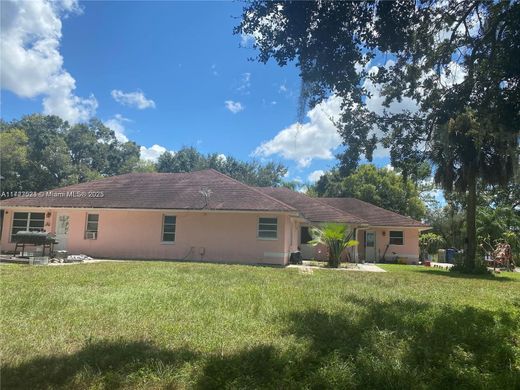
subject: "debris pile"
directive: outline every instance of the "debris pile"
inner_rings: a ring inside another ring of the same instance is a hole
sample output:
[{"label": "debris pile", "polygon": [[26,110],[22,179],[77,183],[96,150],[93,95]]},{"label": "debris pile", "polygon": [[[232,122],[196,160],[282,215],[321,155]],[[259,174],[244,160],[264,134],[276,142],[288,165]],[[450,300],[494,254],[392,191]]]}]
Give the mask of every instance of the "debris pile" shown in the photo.
[{"label": "debris pile", "polygon": [[[68,255],[67,256],[66,251],[56,251],[56,256],[50,259],[50,263],[65,263],[82,262],[88,260],[93,260],[93,258],[84,254],[74,255]],[[61,252],[66,252],[64,253],[59,253]]]}]

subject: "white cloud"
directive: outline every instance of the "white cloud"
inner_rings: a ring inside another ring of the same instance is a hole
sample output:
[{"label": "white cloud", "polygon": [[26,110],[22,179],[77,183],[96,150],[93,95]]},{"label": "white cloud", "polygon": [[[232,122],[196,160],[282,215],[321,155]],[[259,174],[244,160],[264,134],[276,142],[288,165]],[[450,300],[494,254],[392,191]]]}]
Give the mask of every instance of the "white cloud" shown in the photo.
[{"label": "white cloud", "polygon": [[6,89],[23,98],[32,98],[43,94],[43,103],[44,113],[58,115],[72,123],[86,120],[95,114],[98,105],[97,101],[93,95],[87,98],[78,97],[73,93],[76,87],[75,80],[63,67],[63,58],[60,53],[59,48],[62,35],[62,28],[61,17],[66,17],[67,13],[80,13],[77,1],[71,0],[57,2],[41,1],[22,1],[18,2],[2,1],[2,7],[0,37],[0,52],[2,53],[0,61],[0,76],[2,89]]},{"label": "white cloud", "polygon": [[[402,112],[405,110],[409,111],[413,113],[418,111],[419,107],[416,101],[407,97],[402,98],[401,102],[393,101],[387,108],[383,105],[385,98],[382,94],[380,87],[376,85],[370,79],[365,79],[363,86],[370,95],[365,101],[367,109],[379,115],[383,114],[383,110],[393,114]],[[384,148],[379,144],[373,154],[374,157],[388,157],[390,152],[389,148]],[[377,74],[379,70],[379,66],[373,66],[367,69],[369,74]],[[383,66],[387,68],[392,66],[395,64],[393,60],[388,60]],[[382,132],[378,129],[374,129],[373,133],[374,133],[379,137],[383,136]]]},{"label": "white cloud", "polygon": [[122,116],[121,114],[116,114],[114,117],[104,122],[104,125],[114,131],[116,139],[121,142],[127,142],[128,138],[125,134],[125,127],[124,122],[130,122],[131,120]]},{"label": "white cloud", "polygon": [[[329,160],[334,158],[333,151],[341,145],[342,140],[330,118],[337,118],[341,111],[341,99],[334,95],[319,104],[309,111],[306,116],[311,120],[305,124],[294,123],[281,131],[272,139],[262,143],[252,154],[256,156],[267,157],[277,154],[287,159],[296,161],[300,168],[309,166],[313,159],[322,159]],[[394,101],[387,108],[383,104],[385,98],[381,93],[380,88],[367,78],[362,86],[370,93],[370,97],[366,99],[366,107],[371,111],[380,115],[385,110],[390,113],[399,113],[404,111],[417,112],[419,108],[416,101],[405,96],[401,102]],[[451,72],[449,76],[443,73],[442,80],[446,83],[459,83],[464,79],[465,75],[464,69],[454,63],[450,67]],[[389,157],[389,150],[379,145],[373,153],[373,157]],[[279,86],[279,93],[289,93],[288,86],[284,83]],[[365,67],[369,73],[378,73],[379,66]],[[394,65],[393,61],[389,60],[384,64],[385,68]],[[379,138],[383,135],[380,130],[374,128],[374,132]]]},{"label": "white cloud", "polygon": [[283,83],[278,86],[278,93],[285,96],[287,98],[293,97],[294,95],[294,93],[292,89],[288,86],[286,82]]},{"label": "white cloud", "polygon": [[313,183],[317,182],[320,178],[320,177],[324,175],[325,172],[322,170],[315,170],[308,175],[308,181],[312,183]]},{"label": "white cloud", "polygon": [[221,154],[218,155],[217,158],[218,159],[223,163],[225,163],[227,161],[227,157],[226,155],[221,153]]},{"label": "white cloud", "polygon": [[[377,114],[382,114],[384,110],[393,114],[402,112],[403,110],[407,110],[411,112],[415,112],[419,109],[416,101],[407,97],[403,97],[401,102],[393,101],[387,108],[383,104],[385,97],[381,93],[381,89],[370,80],[369,79],[365,79],[363,86],[372,96],[366,100],[366,105],[369,110]],[[373,73],[377,74],[379,70],[379,66],[374,66],[369,69],[369,73]],[[389,60],[383,67],[389,67],[394,65],[393,61]]]},{"label": "white cloud", "polygon": [[242,47],[249,47],[253,45],[256,41],[255,37],[251,34],[241,34],[241,38],[240,45]]},{"label": "white cloud", "polygon": [[458,63],[452,61],[447,65],[447,69],[442,68],[441,75],[441,83],[449,87],[455,85],[459,84],[463,82],[467,75],[466,69]]},{"label": "white cloud", "polygon": [[[383,105],[385,98],[381,93],[381,89],[368,79],[365,80],[363,85],[371,97],[366,99],[366,105],[369,110],[377,114],[382,114],[384,110],[392,114],[400,113],[404,111],[408,111],[415,114],[419,109],[419,105],[414,99],[407,97],[403,97],[401,101],[392,101],[388,108]],[[460,65],[453,61],[447,65],[447,69],[441,69],[440,82],[446,86],[450,86],[461,83],[467,75],[466,70]],[[389,157],[389,149],[385,149],[380,144],[374,152],[374,157]],[[369,68],[368,72],[377,74],[379,70],[379,66],[373,66]],[[389,59],[383,66],[386,68],[393,66],[395,62]],[[382,132],[376,129],[374,132],[378,137],[382,137]],[[420,87],[418,92],[423,93]],[[428,76],[424,74],[424,79]]]},{"label": "white cloud", "polygon": [[219,74],[217,70],[215,69],[217,68],[216,64],[212,64],[211,68],[212,72],[212,73],[214,76],[218,76]]},{"label": "white cloud", "polygon": [[300,167],[305,167],[309,166],[313,159],[321,159],[330,160],[334,158],[333,150],[341,145],[341,138],[331,119],[332,118],[336,119],[341,110],[341,98],[333,96],[314,107],[306,114],[310,121],[303,124],[295,123],[282,130],[272,139],[263,143],[254,150],[253,155],[263,157],[271,156],[276,154],[280,155],[286,159],[296,161]]},{"label": "white cloud", "polygon": [[[300,167],[306,167],[310,165],[313,159],[321,159],[330,160],[334,158],[334,150],[342,144],[342,140],[331,118],[337,119],[341,111],[341,99],[334,95],[309,110],[307,116],[310,121],[304,124],[294,123],[281,131],[272,139],[263,143],[254,150],[253,155],[266,157],[278,154],[286,159],[296,161]],[[366,101],[367,108],[375,113],[382,114],[385,108],[383,104],[384,100],[380,90],[369,80],[365,80],[364,86],[371,95]],[[405,109],[415,112],[418,108],[414,100],[407,98],[403,98],[402,102],[393,102],[387,110],[391,112],[400,112]],[[374,152],[374,157],[389,157],[389,150],[379,145]],[[279,86],[280,94],[289,91],[285,83]],[[377,72],[379,67],[373,66],[368,72]],[[378,137],[382,136],[381,132],[375,128],[374,132]],[[393,63],[389,61],[385,66],[389,66]]]},{"label": "white cloud", "polygon": [[[155,144],[148,148],[144,146],[140,146],[140,157],[143,161],[144,160],[155,162],[158,160],[159,156],[168,151],[167,148],[157,144]],[[169,152],[175,154],[174,150]]]},{"label": "white cloud", "polygon": [[237,91],[242,93],[245,94],[250,94],[249,90],[251,85],[251,73],[247,72],[241,75],[241,79],[240,80],[238,88],[237,86]]},{"label": "white cloud", "polygon": [[245,107],[239,102],[236,102],[232,100],[228,100],[226,101],[225,102],[225,107],[231,112],[235,114],[239,112],[244,110]]},{"label": "white cloud", "polygon": [[155,108],[155,102],[152,100],[145,97],[144,93],[140,91],[130,92],[124,92],[120,90],[112,90],[111,95],[115,101],[123,105],[132,107],[140,109]]}]

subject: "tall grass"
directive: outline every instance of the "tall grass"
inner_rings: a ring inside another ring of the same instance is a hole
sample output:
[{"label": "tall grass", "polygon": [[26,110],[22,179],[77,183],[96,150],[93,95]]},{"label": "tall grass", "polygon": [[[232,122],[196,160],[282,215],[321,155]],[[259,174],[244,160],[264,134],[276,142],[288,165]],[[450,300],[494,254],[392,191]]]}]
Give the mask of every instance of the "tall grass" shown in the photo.
[{"label": "tall grass", "polygon": [[520,277],[514,275],[495,277],[462,277],[446,272],[408,266],[385,266],[387,273],[338,272],[323,270],[302,274],[298,270],[243,266],[153,262],[126,262],[57,267],[1,266],[1,307],[2,389],[25,388],[277,388],[406,388],[494,388],[520,388]]}]

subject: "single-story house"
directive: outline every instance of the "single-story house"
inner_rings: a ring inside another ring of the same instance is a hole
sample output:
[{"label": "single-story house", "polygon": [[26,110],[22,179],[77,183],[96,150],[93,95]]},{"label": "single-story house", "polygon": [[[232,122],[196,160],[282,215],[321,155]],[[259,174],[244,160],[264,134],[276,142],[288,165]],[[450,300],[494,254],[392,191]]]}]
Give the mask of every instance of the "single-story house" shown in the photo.
[{"label": "single-story house", "polygon": [[212,169],[188,173],[134,173],[111,177],[37,193],[27,193],[2,201],[1,245],[3,252],[13,252],[15,247],[12,236],[19,231],[44,231],[54,234],[58,243],[54,249],[62,249],[74,254],[86,254],[97,258],[197,260],[259,264],[287,264],[291,253],[301,248],[304,258],[320,257],[320,250],[309,246],[309,227],[327,222],[345,223],[353,230],[361,244],[351,252],[352,259],[374,261],[380,259],[388,243],[387,255],[393,252],[415,262],[419,255],[418,240],[419,232],[428,227],[420,222],[354,199],[313,198],[285,188],[265,188],[251,187]]}]

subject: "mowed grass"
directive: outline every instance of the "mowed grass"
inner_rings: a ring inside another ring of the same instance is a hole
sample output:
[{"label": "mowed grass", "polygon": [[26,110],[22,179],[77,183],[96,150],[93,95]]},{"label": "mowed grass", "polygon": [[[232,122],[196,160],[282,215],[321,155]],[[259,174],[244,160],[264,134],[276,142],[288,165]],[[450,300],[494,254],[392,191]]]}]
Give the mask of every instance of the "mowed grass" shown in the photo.
[{"label": "mowed grass", "polygon": [[520,274],[504,274],[495,278],[457,277],[447,272],[409,266],[384,266],[388,273],[370,273],[323,270],[303,274],[297,270],[246,266],[153,262],[122,262],[56,267],[1,266],[1,309],[2,389],[73,388],[113,389],[118,388],[259,388],[426,389],[433,388],[520,389]]}]

